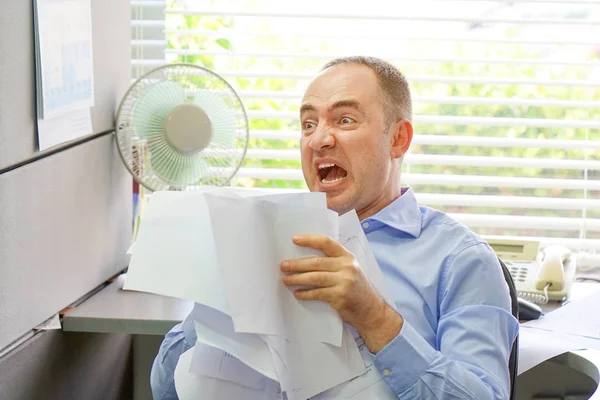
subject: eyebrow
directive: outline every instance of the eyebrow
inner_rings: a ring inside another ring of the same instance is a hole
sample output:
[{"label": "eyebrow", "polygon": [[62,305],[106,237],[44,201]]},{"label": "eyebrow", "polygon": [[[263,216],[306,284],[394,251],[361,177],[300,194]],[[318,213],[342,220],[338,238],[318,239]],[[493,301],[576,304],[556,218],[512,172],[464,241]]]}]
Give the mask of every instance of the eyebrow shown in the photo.
[{"label": "eyebrow", "polygon": [[309,104],[303,104],[300,108],[300,113],[301,115],[307,112],[311,111],[315,111],[316,109],[313,105]]},{"label": "eyebrow", "polygon": [[[355,100],[347,99],[345,100],[340,100],[334,103],[329,107],[327,111],[330,112],[338,108],[348,107],[356,110],[362,112],[362,108],[359,102]],[[301,115],[307,112],[312,111],[316,111],[316,107],[309,103],[305,103],[300,108],[300,113]]]}]

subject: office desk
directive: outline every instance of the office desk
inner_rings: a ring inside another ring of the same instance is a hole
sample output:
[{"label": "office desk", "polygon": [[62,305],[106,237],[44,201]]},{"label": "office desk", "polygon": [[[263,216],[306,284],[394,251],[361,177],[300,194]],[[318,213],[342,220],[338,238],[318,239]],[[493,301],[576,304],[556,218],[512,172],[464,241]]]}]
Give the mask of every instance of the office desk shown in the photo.
[{"label": "office desk", "polygon": [[569,302],[576,301],[584,298],[588,295],[596,291],[600,290],[600,283],[591,281],[581,282],[576,281],[573,284],[572,288],[568,297],[563,303],[553,302],[549,302],[545,305],[541,305],[542,311],[546,314],[552,311]]},{"label": "office desk", "polygon": [[517,400],[541,399],[600,400],[600,352],[592,350],[579,350],[564,353],[550,359],[521,374],[517,377],[516,396]]},{"label": "office desk", "polygon": [[108,333],[121,333],[145,335],[159,335],[163,336],[175,325],[183,320],[191,311],[194,303],[174,298],[147,293],[121,290],[123,286],[125,275],[120,275],[115,281],[74,309],[70,311],[63,317],[62,324],[64,331]]},{"label": "office desk", "polygon": [[[149,388],[149,377],[151,365],[164,335],[175,325],[185,319],[194,306],[192,302],[141,292],[123,291],[124,276],[119,276],[114,282],[76,308],[70,311],[63,317],[62,326],[64,331],[102,333],[125,333],[134,335],[133,344],[134,372],[134,400],[152,399]],[[600,370],[600,358],[597,351],[574,351],[554,358],[543,364],[548,364],[535,371],[531,370],[521,375],[523,380],[538,374],[547,377],[549,373],[560,373],[567,370],[565,366],[571,369],[575,368],[587,373],[599,384],[597,370]],[[576,282],[574,288],[572,299],[580,298],[594,290],[600,290],[600,284]],[[548,312],[559,304],[549,304],[543,308]],[[591,399],[600,400],[600,388]],[[595,379],[593,369],[590,365],[597,366]]]},{"label": "office desk", "polygon": [[149,383],[150,369],[164,335],[175,325],[183,320],[189,314],[193,307],[193,303],[173,298],[146,293],[122,290],[125,276],[121,275],[112,283],[76,308],[69,311],[62,319],[62,330],[73,332],[110,333],[133,334],[133,362],[134,380],[133,384],[134,400],[152,400]]}]

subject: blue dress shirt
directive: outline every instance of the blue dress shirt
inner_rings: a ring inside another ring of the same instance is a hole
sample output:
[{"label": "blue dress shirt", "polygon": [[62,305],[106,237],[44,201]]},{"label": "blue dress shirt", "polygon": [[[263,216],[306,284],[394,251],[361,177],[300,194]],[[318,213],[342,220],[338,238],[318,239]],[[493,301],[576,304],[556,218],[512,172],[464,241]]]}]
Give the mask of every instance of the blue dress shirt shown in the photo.
[{"label": "blue dress shirt", "polygon": [[[404,189],[402,196],[373,216],[361,221],[362,226],[404,322],[401,332],[374,357],[374,364],[392,391],[401,399],[473,399],[477,400],[508,399],[510,382],[508,362],[513,343],[518,331],[518,321],[511,315],[511,299],[498,259],[486,242],[462,225],[441,212],[427,207],[419,207],[411,189]],[[187,320],[172,329],[166,336],[154,361],[151,376],[152,391],[155,400],[177,400],[173,375],[179,356],[194,345],[196,339],[192,321]]]}]

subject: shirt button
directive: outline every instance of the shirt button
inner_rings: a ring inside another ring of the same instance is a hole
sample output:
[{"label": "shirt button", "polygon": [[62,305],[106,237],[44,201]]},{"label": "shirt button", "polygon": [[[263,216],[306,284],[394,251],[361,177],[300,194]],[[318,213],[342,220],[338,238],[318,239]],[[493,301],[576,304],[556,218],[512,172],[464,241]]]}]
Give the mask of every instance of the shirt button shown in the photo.
[{"label": "shirt button", "polygon": [[391,372],[390,371],[390,370],[386,368],[387,369],[384,369],[383,373],[385,376],[389,376]]},{"label": "shirt button", "polygon": [[364,222],[362,225],[364,229],[367,229],[369,227],[369,223],[368,222]]}]

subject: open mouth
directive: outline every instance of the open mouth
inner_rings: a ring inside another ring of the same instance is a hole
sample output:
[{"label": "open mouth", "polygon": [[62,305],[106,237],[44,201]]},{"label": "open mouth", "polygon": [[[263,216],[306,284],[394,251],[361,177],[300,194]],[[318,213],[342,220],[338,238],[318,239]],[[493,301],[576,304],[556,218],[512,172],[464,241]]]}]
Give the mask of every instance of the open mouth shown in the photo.
[{"label": "open mouth", "polygon": [[347,178],[347,171],[341,167],[333,163],[324,163],[319,165],[318,166],[318,170],[319,178],[322,183],[331,184],[339,182]]}]

